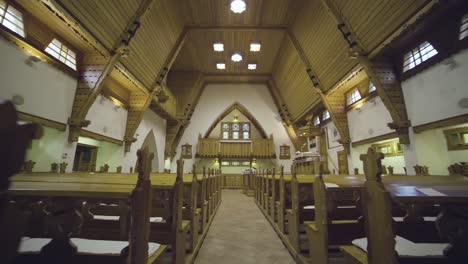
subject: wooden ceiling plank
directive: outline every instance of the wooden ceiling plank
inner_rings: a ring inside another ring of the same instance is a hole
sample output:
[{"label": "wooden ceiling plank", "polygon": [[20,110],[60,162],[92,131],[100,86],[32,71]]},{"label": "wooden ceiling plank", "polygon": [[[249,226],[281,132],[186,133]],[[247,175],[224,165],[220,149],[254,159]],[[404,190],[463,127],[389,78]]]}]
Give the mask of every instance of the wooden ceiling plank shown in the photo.
[{"label": "wooden ceiling plank", "polygon": [[139,27],[140,21],[150,8],[154,0],[147,0],[142,2],[138,9],[118,39],[116,40],[111,53],[111,57],[102,65],[99,59],[95,60],[93,59],[90,65],[88,66],[98,70],[94,74],[94,80],[89,82],[87,65],[83,65],[83,69],[80,73],[81,77],[78,82],[77,92],[74,100],[74,104],[71,117],[69,118],[68,123],[70,127],[68,142],[77,142],[81,131],[83,127],[87,127],[91,122],[85,119],[87,114],[92,105],[97,97],[101,93],[105,81],[115,67],[122,56],[128,52],[128,46],[131,40],[136,33]]},{"label": "wooden ceiling plank", "polygon": [[[401,84],[398,80],[391,64],[384,61],[371,61],[365,48],[352,28],[342,16],[336,5],[330,0],[322,0],[323,5],[325,6],[329,13],[336,21],[342,31],[347,33],[348,38],[344,40],[349,44],[350,48],[361,65],[362,65],[370,79],[376,87],[377,92],[391,116],[393,122],[387,125],[398,133],[401,144],[410,144],[409,140],[408,129],[411,125],[406,110]],[[397,97],[390,97],[389,92],[401,94]],[[334,95],[339,95],[339,93],[334,93]]]},{"label": "wooden ceiling plank", "polygon": [[[145,111],[146,111],[152,102],[154,97],[157,96],[160,101],[167,96],[162,86],[163,82],[167,75],[177,56],[181,49],[184,44],[188,34],[186,29],[183,29],[178,38],[164,62],[164,67],[161,68],[158,73],[157,78],[154,82],[152,89],[148,96],[144,99],[142,104],[138,106],[130,107],[127,118],[126,127],[125,137],[124,138],[125,152],[129,152],[132,144],[136,141],[136,138],[134,137],[136,130],[141,122]],[[172,118],[176,120],[176,116]]]}]

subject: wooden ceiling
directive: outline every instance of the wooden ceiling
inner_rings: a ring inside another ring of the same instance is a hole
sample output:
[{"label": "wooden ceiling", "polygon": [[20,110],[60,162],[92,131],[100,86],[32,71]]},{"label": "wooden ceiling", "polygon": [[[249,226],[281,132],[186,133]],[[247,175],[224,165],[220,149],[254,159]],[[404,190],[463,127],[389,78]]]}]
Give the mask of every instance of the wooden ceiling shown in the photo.
[{"label": "wooden ceiling", "polygon": [[[348,56],[349,48],[337,28],[336,22],[325,7],[323,0],[246,0],[247,8],[243,14],[234,14],[230,9],[230,0],[156,0],[147,14],[141,22],[141,26],[131,42],[129,55],[120,61],[126,69],[144,88],[152,88],[164,67],[170,67],[168,63],[180,38],[187,32],[185,41],[172,67],[173,71],[193,71],[209,75],[239,76],[257,75],[268,76],[276,83],[277,91],[292,120],[299,119],[321,100],[314,91],[301,56],[307,59],[321,83],[325,91],[334,90],[359,63]],[[357,39],[368,53],[373,51],[417,12],[430,2],[430,0],[327,0],[336,5],[342,17],[357,35]],[[113,49],[142,0],[54,0],[58,5],[69,13],[109,51]],[[72,31],[70,27],[49,10],[40,1],[16,0],[27,10],[83,53],[91,52],[93,43],[89,43]],[[257,53],[249,52],[249,44],[254,41],[262,43],[262,50]],[[217,41],[222,41],[225,46],[225,52],[214,52],[212,44]],[[240,52],[244,57],[242,62],[237,63],[231,62],[230,57],[235,52]],[[124,86],[133,86],[126,81],[114,73],[112,78]],[[257,70],[249,71],[246,66],[248,62],[257,62]],[[222,71],[216,69],[216,62],[226,62],[226,69]],[[297,39],[301,52],[292,44],[288,34]],[[217,77],[220,81],[226,78]]]},{"label": "wooden ceiling", "polygon": [[[191,30],[186,41],[184,46],[172,68],[177,71],[199,71],[206,74],[261,73],[265,74],[271,72],[275,59],[277,53],[280,48],[281,43],[285,35],[285,31],[280,29],[260,30],[224,29],[216,29],[212,30]],[[218,41],[224,43],[224,52],[217,52],[213,50],[213,43]],[[250,44],[254,42],[258,42],[262,44],[260,52],[250,52]],[[231,55],[237,52],[243,56],[243,60],[239,62],[232,62]],[[247,69],[247,63],[257,63],[257,69],[253,71]],[[216,69],[216,63],[225,63],[227,69],[223,70]]]}]

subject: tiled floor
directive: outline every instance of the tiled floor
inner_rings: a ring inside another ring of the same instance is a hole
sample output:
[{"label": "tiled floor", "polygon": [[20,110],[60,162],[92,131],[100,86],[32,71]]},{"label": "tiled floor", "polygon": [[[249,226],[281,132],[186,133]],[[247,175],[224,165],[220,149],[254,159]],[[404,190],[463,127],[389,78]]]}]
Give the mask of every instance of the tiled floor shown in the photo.
[{"label": "tiled floor", "polygon": [[222,202],[213,221],[211,226],[195,261],[196,264],[220,263],[225,264],[247,264],[251,263],[262,264],[282,264],[295,263],[293,259],[269,223],[259,209],[252,198],[242,194],[240,190],[223,190],[222,197]]}]

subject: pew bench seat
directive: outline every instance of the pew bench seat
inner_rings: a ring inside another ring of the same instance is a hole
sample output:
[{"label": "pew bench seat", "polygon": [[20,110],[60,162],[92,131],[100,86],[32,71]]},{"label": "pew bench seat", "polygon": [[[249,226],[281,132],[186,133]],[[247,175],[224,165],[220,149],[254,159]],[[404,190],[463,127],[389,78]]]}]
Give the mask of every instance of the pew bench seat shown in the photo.
[{"label": "pew bench seat", "polygon": [[[449,245],[445,243],[416,243],[396,235],[395,240],[395,249],[398,254],[400,263],[422,263],[426,264],[435,263],[446,263],[446,260],[443,254],[443,250]],[[367,258],[367,238],[360,238],[352,241],[353,245],[347,246],[341,246],[340,248],[344,255],[345,255],[346,263],[368,263]]]},{"label": "pew bench seat", "polygon": [[[119,259],[123,249],[128,246],[128,241],[90,240],[92,239],[72,238],[71,241],[77,248],[77,258],[79,259],[85,257],[87,262],[92,260],[97,256],[96,261],[91,263],[113,263]],[[40,253],[41,249],[52,240],[49,238],[22,238],[18,251],[21,261],[21,256],[36,255]],[[148,263],[154,263],[158,258],[162,256],[167,247],[168,246],[155,243],[148,243]]]}]

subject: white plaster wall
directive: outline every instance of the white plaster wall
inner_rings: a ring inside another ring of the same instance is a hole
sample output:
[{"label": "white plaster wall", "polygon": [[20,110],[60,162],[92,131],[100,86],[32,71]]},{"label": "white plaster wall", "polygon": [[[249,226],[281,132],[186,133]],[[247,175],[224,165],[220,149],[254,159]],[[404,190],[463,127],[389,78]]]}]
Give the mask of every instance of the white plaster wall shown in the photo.
[{"label": "white plaster wall", "polygon": [[468,122],[462,125],[429,130],[418,134],[414,134],[414,140],[417,157],[417,161],[419,165],[424,165],[429,167],[429,173],[435,175],[448,175],[447,167],[454,163],[468,161],[468,150],[456,150],[448,151],[445,137],[443,131],[449,129],[459,127],[468,127]]},{"label": "white plaster wall", "polygon": [[33,115],[63,123],[67,123],[67,120],[70,115],[77,84],[77,80],[54,67],[42,62],[34,63],[33,66],[28,66],[25,62],[30,55],[4,39],[0,37],[0,53],[3,57],[0,61],[0,78],[2,81],[0,92],[0,98],[11,100],[14,95],[20,95],[24,97],[24,104],[17,106],[17,110]]},{"label": "white plaster wall", "polygon": [[359,109],[357,108],[351,110],[347,113],[350,136],[352,142],[354,142],[390,133],[395,132],[386,125],[392,122],[390,114],[383,103],[380,97],[376,96],[362,105]]},{"label": "white plaster wall", "polygon": [[31,146],[27,151],[26,160],[32,160],[36,162],[36,163],[33,169],[34,172],[50,172],[50,163],[59,163],[63,162],[62,157],[64,147],[64,143],[67,139],[67,134],[63,131],[58,130],[46,127],[43,127],[43,137],[38,140],[33,140]]},{"label": "white plaster wall", "polygon": [[128,111],[124,108],[116,106],[112,101],[101,95],[100,94],[95,101],[88,112],[86,119],[91,121],[90,125],[84,129],[95,133],[116,139],[120,140],[124,140],[126,126],[127,116]]},{"label": "white plaster wall", "polygon": [[[279,114],[272,97],[266,85],[260,84],[210,84],[205,87],[191,120],[183,136],[177,149],[178,154],[180,154],[181,144],[189,143],[196,149],[199,134],[204,135],[208,129],[218,116],[230,106],[236,102],[242,104],[247,110],[253,114],[268,135],[273,134],[275,149],[278,157],[279,151],[279,146],[285,144],[293,146],[282,123]],[[291,160],[281,160],[277,159],[277,165],[284,165],[285,170],[289,172],[291,164]],[[184,165],[184,173],[191,170],[194,159],[190,160],[186,159]],[[174,171],[176,167],[175,158],[171,165],[171,170]]]},{"label": "white plaster wall", "polygon": [[155,138],[157,153],[154,153],[155,157],[154,157],[158,162],[158,169],[153,164],[153,172],[164,172],[164,157],[166,134],[166,120],[158,116],[157,114],[150,110],[146,110],[142,120],[134,135],[137,141],[133,143],[131,147],[130,152],[124,154],[122,165],[123,172],[129,172],[130,168],[135,166],[137,158],[137,151],[142,145],[146,137],[151,130],[153,130],[153,134]]},{"label": "white plaster wall", "polygon": [[413,126],[424,124],[451,117],[468,113],[468,109],[459,107],[458,103],[461,98],[468,98],[468,49],[450,57],[457,65],[453,68],[449,65],[444,65],[440,63],[402,82],[402,86],[404,94],[408,114]]},{"label": "white plaster wall", "polygon": [[[366,154],[369,147],[373,144],[377,144],[382,142],[377,142],[375,143],[363,145],[356,147],[351,148],[351,152],[352,168],[350,165],[350,172],[354,172],[354,168],[359,168],[359,174],[364,174],[363,163],[360,159],[360,154]],[[403,155],[399,156],[385,157],[382,161],[382,165],[387,167],[392,166],[395,174],[405,174],[404,170],[405,164],[405,159]]]},{"label": "white plaster wall", "polygon": [[[339,134],[334,123],[330,121],[324,127],[326,131],[327,150],[328,156],[328,166],[330,173],[334,173],[333,172],[334,169],[336,173],[337,174],[339,170],[338,167],[338,159],[337,152],[341,151],[344,149],[343,147],[338,141],[340,138]],[[349,168],[353,168],[349,162]],[[349,172],[352,173],[352,169],[349,169]]]}]

